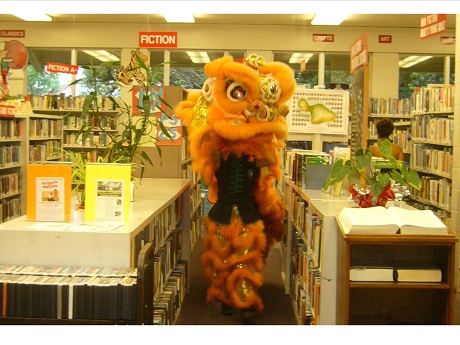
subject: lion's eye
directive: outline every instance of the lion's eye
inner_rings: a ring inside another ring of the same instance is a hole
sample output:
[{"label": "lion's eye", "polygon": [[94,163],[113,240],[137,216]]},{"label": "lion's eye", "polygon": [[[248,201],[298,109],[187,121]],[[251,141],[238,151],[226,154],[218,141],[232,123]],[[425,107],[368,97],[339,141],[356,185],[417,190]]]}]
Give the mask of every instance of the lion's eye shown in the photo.
[{"label": "lion's eye", "polygon": [[227,97],[231,100],[236,102],[244,99],[247,93],[245,87],[240,84],[236,82],[233,82],[228,86],[227,91]]}]

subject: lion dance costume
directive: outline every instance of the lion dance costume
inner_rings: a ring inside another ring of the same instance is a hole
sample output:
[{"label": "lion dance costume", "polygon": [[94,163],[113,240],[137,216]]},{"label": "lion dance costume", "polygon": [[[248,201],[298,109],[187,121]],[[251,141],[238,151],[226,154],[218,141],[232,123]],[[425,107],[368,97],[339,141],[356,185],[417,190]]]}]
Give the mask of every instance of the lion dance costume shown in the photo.
[{"label": "lion dance costume", "polygon": [[[201,176],[208,187],[208,201],[213,204],[204,221],[206,232],[204,240],[204,252],[201,258],[205,277],[210,283],[207,293],[207,301],[218,300],[236,309],[262,311],[264,306],[258,291],[263,285],[263,270],[270,247],[282,238],[285,208],[274,187],[274,181],[281,178],[279,149],[283,147],[287,132],[286,116],[288,112],[287,102],[294,92],[296,85],[292,69],[284,63],[277,62],[265,63],[262,57],[252,55],[241,61],[235,61],[229,56],[217,59],[205,65],[204,70],[208,77],[200,93],[189,93],[186,100],[179,103],[175,111],[186,123],[193,167]],[[273,164],[260,168],[256,161],[265,159],[264,154],[267,150],[271,153]]]}]

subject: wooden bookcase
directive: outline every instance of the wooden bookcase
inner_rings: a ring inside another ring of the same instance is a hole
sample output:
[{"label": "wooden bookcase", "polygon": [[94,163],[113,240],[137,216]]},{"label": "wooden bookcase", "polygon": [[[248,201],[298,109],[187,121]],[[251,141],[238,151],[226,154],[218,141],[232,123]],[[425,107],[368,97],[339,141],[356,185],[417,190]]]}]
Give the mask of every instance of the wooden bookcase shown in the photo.
[{"label": "wooden bookcase", "polygon": [[[455,247],[458,240],[452,231],[447,235],[434,236],[404,235],[346,235],[340,230],[337,247],[338,278],[337,287],[337,324],[365,325],[436,325],[453,324],[454,319],[455,279]],[[349,278],[350,266],[359,264],[372,257],[403,260],[419,260],[428,261],[442,269],[442,282],[437,283],[369,282],[351,282]]]}]

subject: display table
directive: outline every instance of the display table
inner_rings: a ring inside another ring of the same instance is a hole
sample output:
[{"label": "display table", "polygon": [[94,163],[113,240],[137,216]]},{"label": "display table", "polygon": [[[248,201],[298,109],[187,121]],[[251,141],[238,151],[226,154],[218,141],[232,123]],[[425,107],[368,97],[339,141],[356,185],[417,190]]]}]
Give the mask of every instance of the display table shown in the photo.
[{"label": "display table", "polygon": [[[190,213],[190,179],[144,178],[139,186],[135,189],[134,200],[131,204],[129,222],[125,223],[119,227],[112,230],[70,230],[66,228],[60,228],[58,223],[29,221],[23,216],[0,224],[0,264],[33,265],[93,267],[133,267],[135,263],[135,239],[145,228],[150,226],[157,216],[180,198],[180,202],[177,206],[180,215]],[[84,220],[84,211],[75,209],[71,222],[77,224]],[[183,217],[182,229],[190,229],[189,217]],[[186,231],[182,240],[187,240]]]}]

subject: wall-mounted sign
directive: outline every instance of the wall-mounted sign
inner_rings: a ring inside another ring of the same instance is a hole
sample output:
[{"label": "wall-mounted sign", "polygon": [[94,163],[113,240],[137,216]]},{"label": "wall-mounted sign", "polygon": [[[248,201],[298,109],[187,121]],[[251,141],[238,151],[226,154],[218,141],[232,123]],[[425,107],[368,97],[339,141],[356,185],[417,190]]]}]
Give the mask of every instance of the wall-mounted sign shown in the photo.
[{"label": "wall-mounted sign", "polygon": [[445,31],[446,29],[446,14],[431,14],[422,17],[421,20],[420,38],[422,39],[430,37]]},{"label": "wall-mounted sign", "polygon": [[74,65],[57,63],[48,62],[46,68],[47,72],[54,73],[64,73],[76,75],[78,72],[78,65]]},{"label": "wall-mounted sign", "polygon": [[139,48],[177,48],[178,44],[178,37],[177,32],[139,32]]},{"label": "wall-mounted sign", "polygon": [[7,38],[25,38],[25,30],[0,30],[0,37]]},{"label": "wall-mounted sign", "polygon": [[351,46],[350,51],[350,72],[353,73],[363,66],[368,64],[368,40],[367,33],[365,33]]},{"label": "wall-mounted sign", "polygon": [[456,37],[454,36],[442,36],[440,39],[441,46],[442,45],[454,45],[456,42]]},{"label": "wall-mounted sign", "polygon": [[334,34],[313,34],[312,39],[313,37],[313,42],[325,42],[330,43],[334,42]]},{"label": "wall-mounted sign", "polygon": [[378,43],[387,43],[391,44],[392,42],[392,35],[379,35],[378,38]]}]

